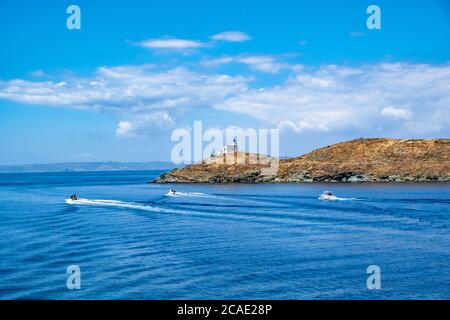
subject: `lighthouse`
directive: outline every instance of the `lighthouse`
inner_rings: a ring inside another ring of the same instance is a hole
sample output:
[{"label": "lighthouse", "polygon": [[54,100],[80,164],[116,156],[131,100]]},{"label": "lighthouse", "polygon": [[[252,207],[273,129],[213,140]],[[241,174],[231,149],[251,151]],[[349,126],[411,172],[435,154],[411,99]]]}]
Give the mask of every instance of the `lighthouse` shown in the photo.
[{"label": "lighthouse", "polygon": [[233,139],[233,144],[229,145],[224,145],[220,153],[221,154],[233,154],[238,151],[238,148],[236,138]]}]

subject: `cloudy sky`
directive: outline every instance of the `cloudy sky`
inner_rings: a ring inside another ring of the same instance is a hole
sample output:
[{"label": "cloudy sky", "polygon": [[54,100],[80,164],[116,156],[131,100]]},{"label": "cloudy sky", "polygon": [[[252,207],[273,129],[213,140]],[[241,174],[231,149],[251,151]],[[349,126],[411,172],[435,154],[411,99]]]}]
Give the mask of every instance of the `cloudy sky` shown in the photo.
[{"label": "cloudy sky", "polygon": [[[2,0],[0,4],[0,32],[3,43],[0,52],[0,164],[36,163],[70,161],[135,161],[170,160],[171,132],[177,128],[192,128],[194,120],[202,120],[204,128],[224,129],[231,126],[246,128],[280,128],[281,155],[294,156],[331,143],[359,137],[450,137],[450,5],[446,0],[422,1],[374,1],[381,9],[382,30],[368,30],[366,25],[368,1],[233,1],[165,1],[159,4],[148,1],[123,1],[119,3],[96,0],[82,1],[42,1],[38,2]],[[68,30],[66,8],[74,3],[81,7],[81,30]]]}]

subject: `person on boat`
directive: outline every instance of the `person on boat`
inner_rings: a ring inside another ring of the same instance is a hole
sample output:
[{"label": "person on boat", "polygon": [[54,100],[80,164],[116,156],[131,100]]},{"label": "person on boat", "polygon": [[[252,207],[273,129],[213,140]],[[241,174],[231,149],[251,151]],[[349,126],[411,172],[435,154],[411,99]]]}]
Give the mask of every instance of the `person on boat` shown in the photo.
[{"label": "person on boat", "polygon": [[176,194],[176,190],[172,188],[170,190],[171,195],[172,194]]},{"label": "person on boat", "polygon": [[76,194],[72,194],[74,195],[71,195],[70,199],[73,200],[78,200],[78,198]]},{"label": "person on boat", "polygon": [[325,201],[331,200],[335,200],[338,198],[330,191],[326,191],[322,193],[319,198],[321,200],[327,200]]}]

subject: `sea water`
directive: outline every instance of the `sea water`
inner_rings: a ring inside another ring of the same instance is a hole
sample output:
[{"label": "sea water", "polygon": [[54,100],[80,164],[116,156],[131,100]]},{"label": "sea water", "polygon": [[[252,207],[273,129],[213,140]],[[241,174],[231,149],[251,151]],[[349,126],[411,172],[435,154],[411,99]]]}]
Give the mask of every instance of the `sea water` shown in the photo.
[{"label": "sea water", "polygon": [[[0,174],[0,299],[450,299],[450,184],[347,184],[171,185],[146,184],[162,171],[130,171],[121,172]],[[67,285],[67,266],[78,265],[80,272],[81,288],[70,290]],[[367,288],[367,268],[372,265],[380,267],[381,289]],[[325,190],[334,191],[338,201],[322,201],[317,198]],[[67,200],[74,192],[80,197],[77,201]],[[175,196],[168,193],[170,187],[177,189]]]}]

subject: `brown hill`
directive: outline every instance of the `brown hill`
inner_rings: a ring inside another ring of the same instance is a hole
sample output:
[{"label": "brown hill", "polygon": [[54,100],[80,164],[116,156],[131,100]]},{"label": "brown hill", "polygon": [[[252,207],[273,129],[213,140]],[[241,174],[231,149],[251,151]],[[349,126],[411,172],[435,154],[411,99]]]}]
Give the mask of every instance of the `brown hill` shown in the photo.
[{"label": "brown hill", "polygon": [[[405,140],[376,138],[378,139],[359,139],[336,144],[315,150],[300,157],[279,161],[279,167],[274,174],[267,174],[265,170],[272,159],[268,157],[238,153],[225,159],[215,157],[198,164],[189,165],[181,169],[176,169],[157,178],[154,182],[159,183],[222,183],[295,182],[365,182],[392,181],[396,182],[407,181],[450,181],[450,139],[431,139]],[[249,156],[257,157],[257,161],[249,161]]]}]

